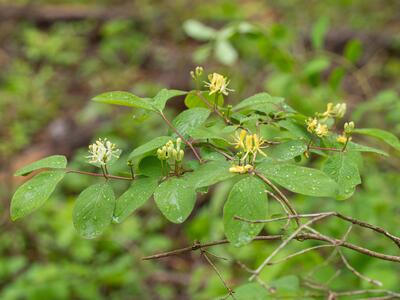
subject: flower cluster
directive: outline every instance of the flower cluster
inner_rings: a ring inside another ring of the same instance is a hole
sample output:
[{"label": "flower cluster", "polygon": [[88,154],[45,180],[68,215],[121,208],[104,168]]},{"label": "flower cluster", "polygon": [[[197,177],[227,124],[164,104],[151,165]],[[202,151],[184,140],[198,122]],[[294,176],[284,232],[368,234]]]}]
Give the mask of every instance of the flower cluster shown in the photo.
[{"label": "flower cluster", "polygon": [[162,171],[164,175],[169,176],[172,169],[175,175],[181,175],[183,170],[182,167],[182,163],[184,156],[184,151],[181,147],[182,142],[181,138],[176,138],[175,144],[171,139],[163,146],[157,150],[157,158],[161,161]]},{"label": "flower cluster", "polygon": [[161,160],[173,160],[178,162],[182,161],[184,156],[184,152],[181,148],[181,144],[182,142],[181,138],[177,138],[176,141],[176,148],[172,140],[168,141],[165,145],[157,150],[157,157]]},{"label": "flower cluster", "polygon": [[265,143],[265,140],[256,134],[250,134],[245,130],[241,130],[240,133],[236,133],[235,140],[234,144],[236,149],[242,150],[237,154],[240,160],[239,165],[235,165],[230,168],[229,171],[235,173],[241,173],[241,174],[249,172],[254,168],[251,164],[247,164],[246,161],[252,162],[253,164],[255,160],[258,153],[266,157],[266,154],[262,151],[262,147]]},{"label": "flower cluster", "polygon": [[205,82],[205,86],[209,88],[209,95],[216,94],[214,93],[219,93],[225,95],[227,95],[234,90],[228,88],[229,82],[230,82],[227,78],[222,75],[217,73],[213,73],[208,76],[209,82]]},{"label": "flower cluster", "polygon": [[119,154],[120,150],[118,149],[117,149],[116,145],[112,143],[106,139],[99,139],[94,143],[90,145],[89,146],[89,153],[90,155],[86,157],[89,158],[89,162],[92,163],[98,163],[102,166],[106,165],[113,157],[118,158],[119,158]]},{"label": "flower cluster", "polygon": [[355,127],[355,125],[353,121],[349,122],[346,122],[344,125],[344,129],[342,134],[337,137],[337,141],[340,143],[345,144],[352,139],[351,136],[352,133]]},{"label": "flower cluster", "polygon": [[327,136],[329,132],[329,130],[327,124],[324,124],[320,122],[317,118],[309,118],[306,122],[308,132],[316,134],[317,136],[321,138]]},{"label": "flower cluster", "polygon": [[314,118],[310,118],[306,120],[307,131],[316,135],[321,138],[326,137],[329,133],[329,129],[328,124],[331,124],[332,119],[338,119],[343,118],[346,112],[347,107],[345,103],[339,103],[335,105],[332,103],[328,103],[326,111],[322,113],[316,113]]},{"label": "flower cluster", "polygon": [[327,118],[335,118],[339,119],[344,117],[345,113],[346,113],[347,107],[346,103],[339,103],[335,105],[333,103],[329,103],[328,102],[326,111],[323,114],[322,112],[322,117]]},{"label": "flower cluster", "polygon": [[197,66],[194,71],[190,71],[190,74],[193,79],[194,80],[198,80],[202,75],[204,70],[203,67],[199,66]]}]

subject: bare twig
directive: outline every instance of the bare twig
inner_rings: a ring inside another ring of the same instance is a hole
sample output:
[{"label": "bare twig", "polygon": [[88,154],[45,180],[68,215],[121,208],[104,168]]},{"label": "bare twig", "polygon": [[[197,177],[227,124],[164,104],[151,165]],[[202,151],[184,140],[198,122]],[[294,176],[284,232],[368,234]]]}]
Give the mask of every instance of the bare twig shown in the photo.
[{"label": "bare twig", "polygon": [[201,254],[214,270],[225,287],[227,289],[228,293],[229,296],[233,298],[231,299],[236,299],[234,295],[234,291],[228,286],[222,275],[216,266],[207,255],[206,251],[205,250],[200,248]]},{"label": "bare twig", "polygon": [[134,178],[118,176],[114,175],[107,174],[107,175],[97,173],[82,171],[78,170],[66,169],[66,173],[74,173],[91,176],[98,177],[105,177],[113,179],[124,180],[132,181],[133,179]]},{"label": "bare twig", "polygon": [[292,240],[302,231],[305,227],[310,225],[317,221],[322,219],[328,216],[329,215],[322,215],[315,217],[304,224],[303,224],[296,229],[292,234],[279,245],[279,247],[274,250],[254,272],[252,276],[248,279],[251,281],[260,274],[260,273],[268,264],[277,253],[281,250]]},{"label": "bare twig", "polygon": [[370,278],[362,274],[352,267],[342,252],[343,251],[338,250],[339,255],[344,264],[348,270],[350,270],[353,274],[361,279],[366,281],[369,283],[377,286],[380,287],[382,286],[382,282]]}]

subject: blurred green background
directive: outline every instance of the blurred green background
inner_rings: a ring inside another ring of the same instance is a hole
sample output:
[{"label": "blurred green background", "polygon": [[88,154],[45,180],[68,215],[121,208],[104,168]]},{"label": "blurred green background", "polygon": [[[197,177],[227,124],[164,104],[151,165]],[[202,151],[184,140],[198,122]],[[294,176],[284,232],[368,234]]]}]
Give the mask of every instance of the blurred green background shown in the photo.
[{"label": "blurred green background", "polygon": [[[219,72],[231,78],[232,93],[228,101],[233,103],[257,92],[266,91],[275,96],[282,96],[299,111],[310,114],[325,108],[327,102],[348,102],[347,119],[355,121],[358,127],[378,127],[400,135],[400,2],[395,0],[258,1],[254,0],[226,0],[114,1],[0,0],[0,299],[220,299],[226,291],[215,273],[197,253],[150,262],[140,261],[142,256],[192,244],[194,240],[207,241],[223,238],[222,207],[230,187],[221,183],[199,199],[195,212],[182,226],[167,223],[151,200],[123,224],[111,226],[105,235],[95,240],[84,240],[74,231],[71,218],[74,200],[81,190],[96,179],[69,174],[43,209],[14,224],[9,218],[9,197],[22,180],[11,176],[18,167],[47,155],[67,154],[73,168],[91,170],[85,159],[87,145],[97,137],[107,137],[128,153],[133,148],[166,131],[164,123],[142,111],[122,109],[90,102],[90,98],[104,91],[129,90],[141,96],[154,96],[161,87],[189,90],[193,87],[188,73],[197,65],[203,65],[207,72]],[[363,183],[352,198],[343,202],[302,196],[291,197],[298,210],[304,212],[335,210],[386,228],[394,234],[400,235],[400,155],[392,151],[389,159],[370,154],[365,157],[362,175]],[[310,275],[317,264],[323,263],[331,252],[323,250],[308,253],[262,272],[262,278],[279,292],[268,297],[299,299],[308,291],[301,280]],[[257,242],[239,249],[224,245],[213,248],[211,252],[229,258],[215,261],[231,287],[247,281],[247,275],[233,260],[240,260],[255,268],[278,244]],[[383,282],[383,288],[400,292],[400,270],[399,265],[344,251],[353,266],[364,274]],[[335,257],[331,263],[314,271],[313,281],[323,284],[330,280],[330,287],[337,291],[375,288],[346,270]],[[398,256],[399,250],[388,241],[366,231],[354,229],[349,241]],[[336,221],[329,221],[322,228],[328,234],[339,236],[348,228]],[[313,242],[294,243],[281,253],[287,255],[313,244]],[[184,108],[183,101],[175,101],[168,106],[171,116]],[[272,234],[279,232],[278,224],[266,226],[265,231]],[[123,157],[113,168],[114,173],[125,168]],[[119,195],[127,186],[123,183],[115,183],[114,187]],[[377,142],[366,140],[370,145],[390,151]]]}]

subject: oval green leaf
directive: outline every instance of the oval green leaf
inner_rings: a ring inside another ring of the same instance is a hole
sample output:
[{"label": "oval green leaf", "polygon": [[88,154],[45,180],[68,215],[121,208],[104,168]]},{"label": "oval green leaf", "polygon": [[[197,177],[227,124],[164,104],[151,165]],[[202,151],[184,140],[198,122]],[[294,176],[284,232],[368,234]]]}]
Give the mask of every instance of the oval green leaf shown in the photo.
[{"label": "oval green leaf", "polygon": [[285,161],[290,160],[296,157],[297,156],[301,155],[307,150],[307,146],[305,142],[301,140],[292,140],[290,141],[284,142],[280,144],[266,149],[265,151],[268,156],[280,161]]},{"label": "oval green leaf", "polygon": [[144,204],[151,196],[156,188],[158,184],[157,178],[140,178],[134,180],[130,187],[117,199],[114,214],[113,220],[118,223],[120,223],[123,221],[138,208]]},{"label": "oval green leaf", "polygon": [[73,223],[80,236],[90,239],[101,235],[103,232],[111,222],[115,205],[115,198],[113,190],[109,182],[105,182],[92,185],[87,188],[78,196],[73,211]]},{"label": "oval green leaf", "polygon": [[356,154],[354,153],[348,152],[346,153],[337,153],[330,156],[326,161],[323,167],[323,171],[336,181],[338,185],[338,194],[337,199],[344,200],[352,196],[355,190],[355,187],[359,184],[361,184],[361,180],[358,167],[355,159],[353,159],[351,154]]},{"label": "oval green leaf", "polygon": [[26,182],[17,189],[11,201],[10,214],[11,212],[11,219],[14,220],[25,216],[31,213],[43,205],[47,200],[50,196],[54,190],[57,184],[61,181],[65,174],[65,171],[57,170],[52,171],[48,171],[42,172],[36,175],[31,179]]},{"label": "oval green leaf", "polygon": [[254,224],[234,219],[235,215],[249,220],[266,219],[268,207],[267,196],[265,192],[265,186],[263,182],[257,178],[252,176],[253,177],[245,177],[234,185],[229,194],[228,199],[224,205],[223,214],[224,231],[229,241],[238,247],[247,244],[252,241],[253,238],[256,237],[263,227],[263,224]]},{"label": "oval green leaf", "polygon": [[153,104],[156,109],[160,111],[161,111],[164,109],[167,102],[169,100],[174,97],[186,94],[187,93],[186,91],[174,90],[162,89],[153,99]]},{"label": "oval green leaf", "polygon": [[196,189],[213,185],[217,183],[231,178],[237,175],[237,174],[229,172],[230,164],[225,161],[212,161],[207,163],[200,166],[199,168],[192,172],[186,173],[184,177],[186,182],[196,188]]},{"label": "oval green leaf", "polygon": [[394,148],[399,151],[400,151],[400,142],[398,138],[393,134],[384,130],[373,128],[364,128],[362,129],[354,129],[353,133],[361,134],[369,136],[374,137],[381,140]]},{"label": "oval green leaf", "polygon": [[194,207],[196,199],[196,193],[194,187],[190,186],[185,180],[176,178],[171,178],[159,185],[155,191],[154,196],[155,201],[158,207],[164,216],[170,221],[174,223],[181,223],[185,221],[192,211]]},{"label": "oval green leaf", "polygon": [[[190,109],[186,110],[179,114],[173,121],[173,125],[177,130],[180,134],[186,138],[190,136],[191,132],[197,128],[205,122],[210,114],[210,110],[205,108],[197,107]],[[176,136],[176,134],[173,135]]]},{"label": "oval green leaf", "polygon": [[257,166],[257,170],[261,171],[265,176],[285,188],[295,193],[297,193],[312,196],[329,197],[333,197],[337,196],[338,187],[336,182],[323,172],[319,170],[300,166],[294,164],[266,162]]},{"label": "oval green leaf", "polygon": [[149,99],[145,98],[141,98],[131,93],[122,91],[114,91],[110,92],[103,93],[91,99],[96,102],[118,105],[130,107],[135,107],[153,111],[155,111],[153,104]]},{"label": "oval green leaf", "polygon": [[17,176],[24,176],[30,174],[32,171],[44,168],[61,169],[62,169],[66,168],[67,164],[67,160],[65,156],[61,155],[54,155],[39,160],[32,163],[17,170],[14,175]]}]

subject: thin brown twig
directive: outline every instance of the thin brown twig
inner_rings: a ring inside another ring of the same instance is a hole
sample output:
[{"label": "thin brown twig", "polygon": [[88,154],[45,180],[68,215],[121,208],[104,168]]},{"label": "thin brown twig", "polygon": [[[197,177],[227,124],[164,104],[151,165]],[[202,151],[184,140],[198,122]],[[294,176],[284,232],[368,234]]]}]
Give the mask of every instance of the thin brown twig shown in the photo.
[{"label": "thin brown twig", "polygon": [[221,113],[217,106],[217,102],[216,105],[211,105],[206,98],[202,95],[200,91],[197,91],[196,94],[204,103],[220,117],[222,118],[227,125],[232,125],[233,123],[225,116]]},{"label": "thin brown twig", "polygon": [[[66,173],[74,173],[91,176],[98,177],[106,177],[104,176],[106,175],[97,173],[82,171],[78,170],[66,169],[65,168]],[[134,178],[126,177],[119,176],[107,174],[107,178],[122,180],[125,180],[132,181],[133,179]]]},{"label": "thin brown twig", "polygon": [[221,281],[227,290],[228,291],[228,295],[234,299],[236,299],[234,295],[234,291],[228,286],[222,275],[216,266],[207,255],[206,251],[205,250],[200,248],[201,254],[212,268],[213,268],[215,272],[218,276]]},{"label": "thin brown twig", "polygon": [[[286,206],[289,210],[292,215],[298,215],[298,214],[290,202],[286,197],[279,189],[279,188],[274,185],[271,181],[262,174],[255,170],[254,172],[257,177],[258,177],[273,189],[279,196],[285,204]],[[297,218],[295,218],[297,225],[300,226],[300,220]]]},{"label": "thin brown twig", "polygon": [[323,215],[333,216],[341,219],[364,228],[366,228],[381,234],[387,237],[393,241],[400,248],[400,238],[390,233],[383,228],[353,218],[349,217],[337,212],[321,212],[323,213],[305,214],[299,214],[276,218],[272,219],[262,220],[250,220],[240,217],[235,216],[234,218],[245,222],[252,223],[265,223],[294,218],[308,218]]},{"label": "thin brown twig", "polygon": [[350,271],[356,276],[363,280],[368,282],[369,283],[379,287],[382,287],[383,283],[377,280],[373,279],[372,279],[364,275],[359,272],[353,267],[350,264],[342,252],[343,251],[338,250],[339,255],[344,264],[349,271]]},{"label": "thin brown twig", "polygon": [[250,276],[249,280],[251,281],[258,276],[265,266],[269,265],[268,264],[276,254],[277,254],[292,240],[307,226],[311,225],[317,221],[322,219],[328,216],[329,215],[322,215],[315,217],[310,220],[307,222],[301,225],[286,239],[279,245],[279,247],[274,250],[260,265],[253,273],[252,276]]}]

